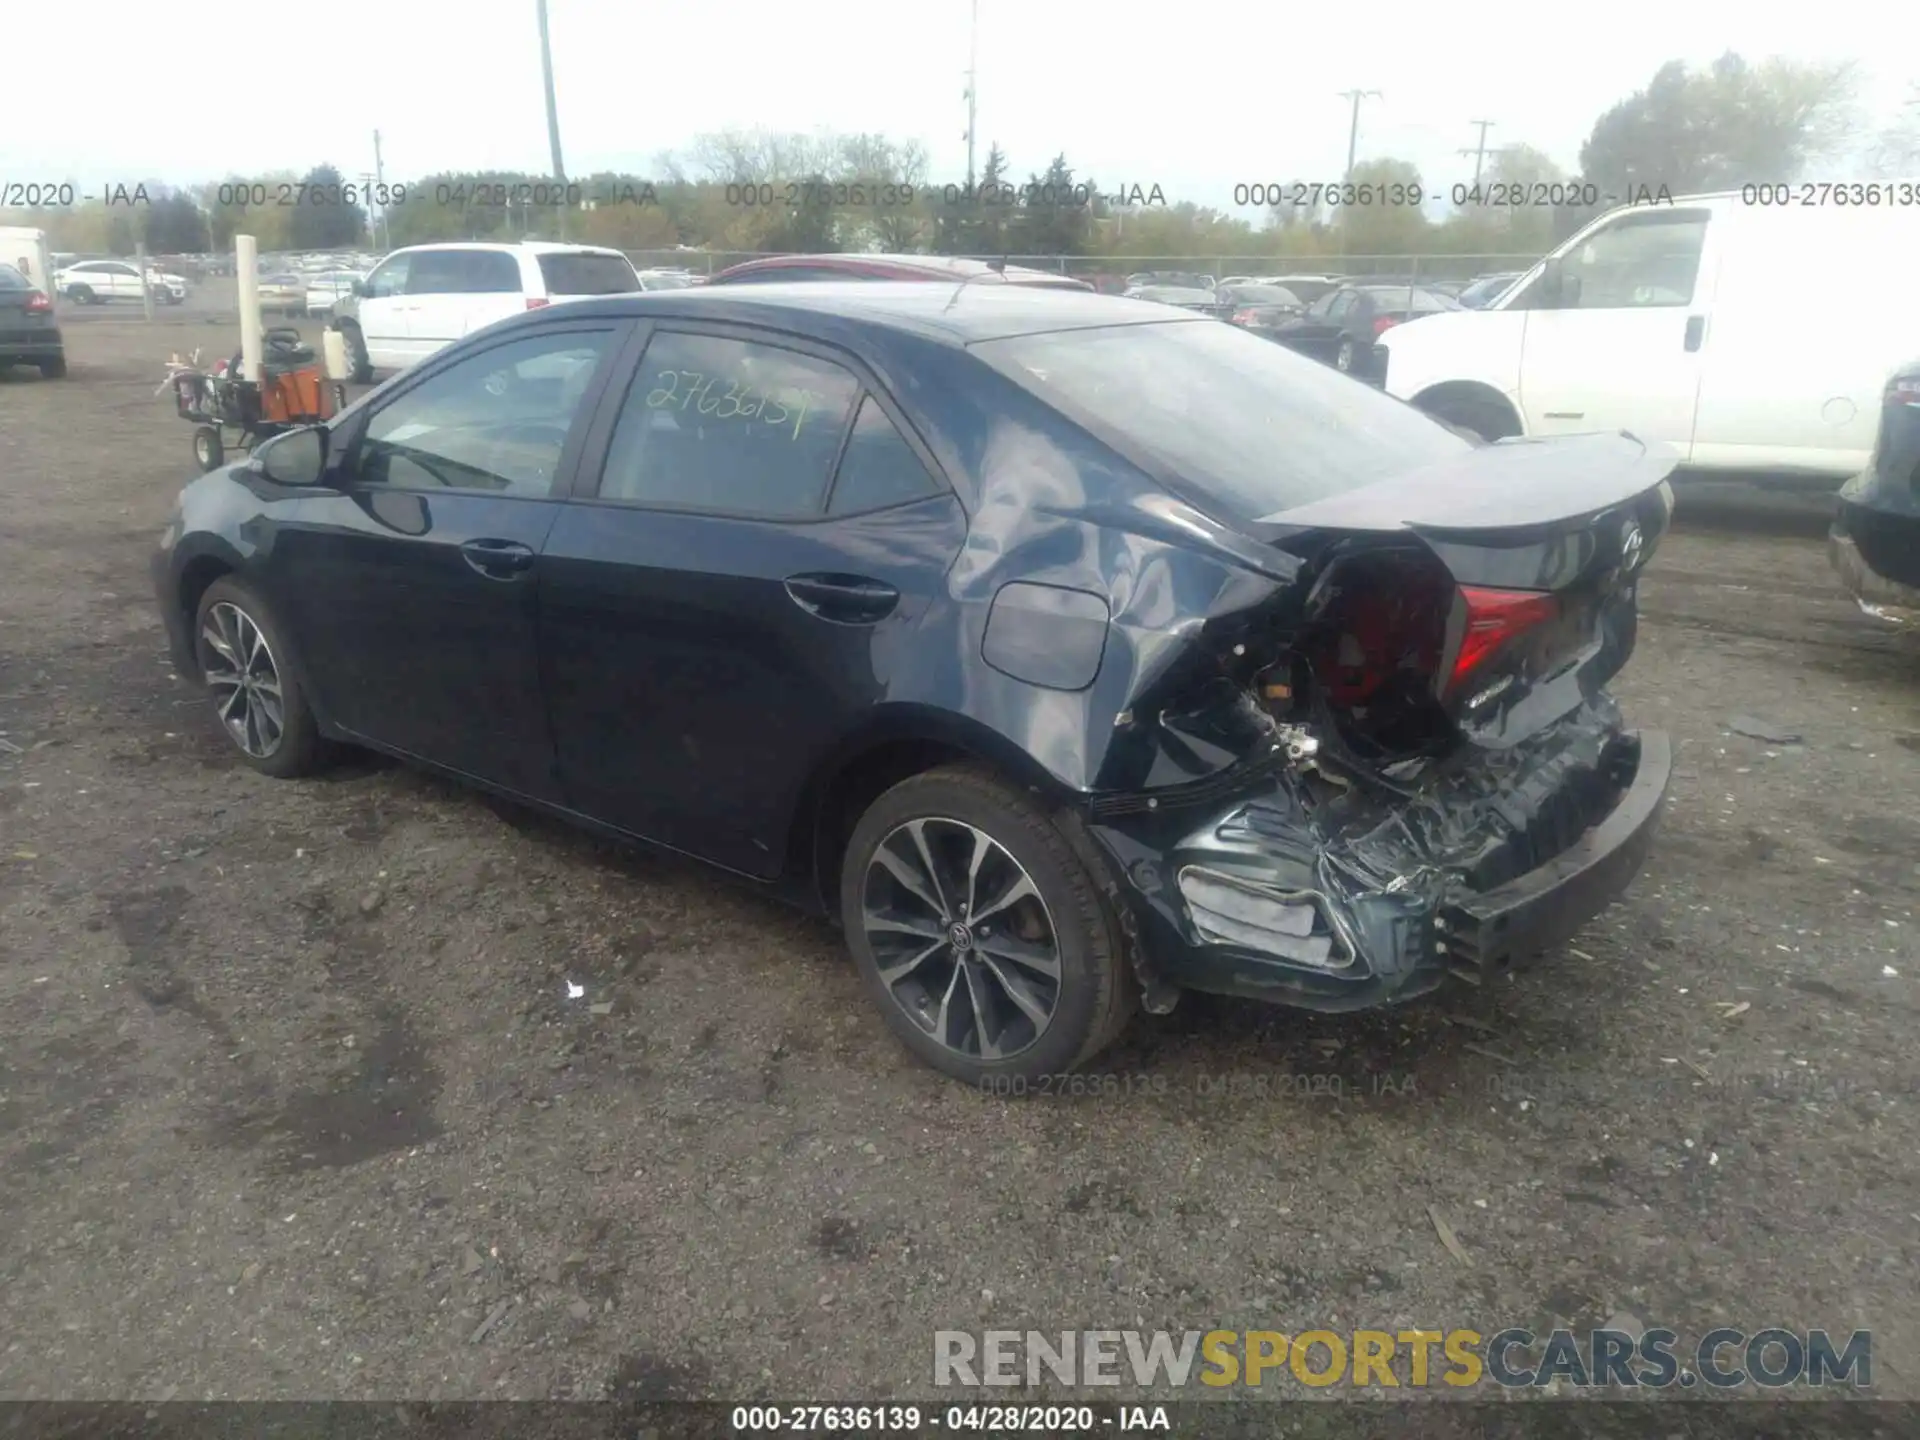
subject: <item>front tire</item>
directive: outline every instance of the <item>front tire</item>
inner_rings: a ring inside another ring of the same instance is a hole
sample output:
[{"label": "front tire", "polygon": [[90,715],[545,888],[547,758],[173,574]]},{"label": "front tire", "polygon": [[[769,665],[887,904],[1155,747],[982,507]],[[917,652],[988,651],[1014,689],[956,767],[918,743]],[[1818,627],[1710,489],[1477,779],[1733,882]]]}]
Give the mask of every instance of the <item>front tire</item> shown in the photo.
[{"label": "front tire", "polygon": [[70,288],[68,292],[68,298],[79,305],[90,305],[96,303],[96,296],[89,286],[77,285]]},{"label": "front tire", "polygon": [[373,381],[375,372],[366,348],[363,336],[357,324],[341,323],[336,326],[344,337],[348,354],[351,381],[358,384],[368,384]]},{"label": "front tire", "polygon": [[324,761],[324,744],[302,688],[291,667],[291,648],[265,601],[243,583],[229,577],[215,581],[202,596],[195,616],[195,653],[222,729],[251,767],[275,778],[290,779],[316,772]]},{"label": "front tire", "polygon": [[866,987],[894,1035],[924,1063],[952,1077],[998,1093],[1082,1066],[1117,1038],[1132,1012],[1134,998],[1112,909],[1067,829],[1026,793],[979,766],[948,766],[911,777],[884,793],[861,818],[850,841],[842,870],[840,905],[848,942]]},{"label": "front tire", "polygon": [[221,433],[217,427],[209,425],[199,425],[193,431],[193,444],[196,461],[203,473],[212,472],[224,463],[224,448]]}]

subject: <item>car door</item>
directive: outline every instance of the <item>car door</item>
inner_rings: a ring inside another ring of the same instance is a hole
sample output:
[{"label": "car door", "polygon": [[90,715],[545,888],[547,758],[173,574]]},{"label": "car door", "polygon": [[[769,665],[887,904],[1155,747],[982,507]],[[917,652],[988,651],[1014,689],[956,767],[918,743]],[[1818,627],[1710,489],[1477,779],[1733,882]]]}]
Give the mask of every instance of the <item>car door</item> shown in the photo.
[{"label": "car door", "polygon": [[1324,297],[1294,326],[1290,326],[1277,337],[1290,347],[1303,354],[1330,364],[1336,352],[1343,327],[1359,301],[1358,292],[1341,288]]},{"label": "car door", "polygon": [[417,252],[401,252],[382,261],[367,277],[366,294],[358,299],[354,312],[370,365],[382,369],[403,368],[411,363],[409,312],[414,301],[406,294],[412,264]]},{"label": "car door", "polygon": [[538,800],[558,797],[536,651],[535,622],[541,548],[559,508],[597,391],[631,326],[578,322],[524,331],[427,367],[337,428],[326,488],[307,498],[274,540],[270,570],[321,713],[353,735]]},{"label": "car door", "polygon": [[1555,298],[1545,272],[1503,308],[1525,310],[1519,387],[1527,434],[1536,436],[1618,429],[1677,447],[1684,462],[1690,451],[1700,379],[1705,297],[1711,294],[1710,210],[1661,206],[1627,211],[1592,232],[1561,256],[1562,289]]},{"label": "car door", "polygon": [[560,769],[569,805],[600,821],[762,879],[777,875],[787,859],[787,831],[807,778],[881,693],[965,537],[965,515],[905,417],[852,358],[772,331],[678,324],[654,332],[629,388],[608,390],[576,486],[542,553],[541,643]]}]

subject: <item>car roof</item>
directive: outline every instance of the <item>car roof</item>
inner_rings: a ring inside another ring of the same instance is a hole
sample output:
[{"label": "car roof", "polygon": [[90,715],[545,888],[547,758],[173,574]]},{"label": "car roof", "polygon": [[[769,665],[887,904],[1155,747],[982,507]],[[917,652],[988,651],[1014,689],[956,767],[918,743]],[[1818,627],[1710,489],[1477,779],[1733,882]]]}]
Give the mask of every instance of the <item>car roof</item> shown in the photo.
[{"label": "car roof", "polygon": [[615,248],[555,242],[533,241],[501,242],[470,241],[466,242],[437,242],[401,247],[389,254],[457,250],[478,250],[495,252],[544,254],[567,253],[625,254]]},{"label": "car roof", "polygon": [[[730,275],[802,267],[844,268],[852,272],[881,268],[894,269],[935,278],[962,279],[996,273],[988,262],[966,257],[923,254],[889,254],[825,253],[769,256],[742,262],[714,275],[716,281]],[[1019,265],[1005,264],[1001,272],[1010,283],[1050,282],[1064,288],[1063,282],[1075,282],[1073,277]]]},{"label": "car roof", "polygon": [[918,281],[817,281],[735,287],[707,286],[571,300],[565,310],[569,318],[592,314],[638,318],[673,318],[772,325],[804,332],[826,322],[847,322],[872,328],[908,332],[959,346],[1020,335],[1140,324],[1217,323],[1165,305],[1090,292],[997,285],[939,285]]}]

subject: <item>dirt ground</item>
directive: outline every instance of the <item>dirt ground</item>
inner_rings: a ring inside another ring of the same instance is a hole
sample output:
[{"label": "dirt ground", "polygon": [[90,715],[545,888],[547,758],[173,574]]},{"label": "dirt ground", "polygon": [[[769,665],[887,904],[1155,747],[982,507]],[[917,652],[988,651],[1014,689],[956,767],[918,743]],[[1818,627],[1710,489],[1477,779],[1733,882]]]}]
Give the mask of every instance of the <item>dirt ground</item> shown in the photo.
[{"label": "dirt ground", "polygon": [[[1191,997],[1169,1018],[1141,1021],[1100,1070],[1159,1079],[1126,1095],[1013,1102],[981,1096],[911,1064],[864,1001],[832,931],[687,867],[625,852],[380,761],[351,762],[318,782],[274,783],[238,765],[200,696],[171,675],[145,565],[190,466],[189,429],[155,393],[169,351],[238,345],[219,313],[192,305],[149,328],[134,309],[69,316],[70,380],[0,380],[0,1349],[0,1394],[10,1398],[929,1397],[935,1329],[1587,1327],[1604,1322],[1873,1331],[1876,1390],[1920,1397],[1920,1113],[1917,1109],[1920,650],[1864,618],[1835,590],[1817,536],[1693,524],[1669,538],[1645,587],[1641,649],[1618,688],[1631,715],[1676,737],[1676,780],[1661,840],[1635,888],[1566,950],[1513,980],[1381,1014],[1326,1019]],[[1728,730],[1742,715],[1802,737],[1775,744]],[[1345,1095],[1295,1093],[1283,1076],[1335,1076]],[[1438,1241],[1430,1205],[1456,1232],[1465,1262]]]}]

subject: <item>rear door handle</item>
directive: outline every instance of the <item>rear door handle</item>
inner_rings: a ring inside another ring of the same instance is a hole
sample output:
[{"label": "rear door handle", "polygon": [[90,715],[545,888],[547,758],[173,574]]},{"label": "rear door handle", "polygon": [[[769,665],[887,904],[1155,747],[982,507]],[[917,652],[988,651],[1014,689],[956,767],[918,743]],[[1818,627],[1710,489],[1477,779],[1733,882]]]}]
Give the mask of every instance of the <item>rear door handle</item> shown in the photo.
[{"label": "rear door handle", "polygon": [[854,575],[813,573],[790,576],[785,583],[786,592],[802,609],[822,619],[845,624],[872,624],[884,619],[897,605],[900,597],[897,589],[878,580]]},{"label": "rear door handle", "polygon": [[1684,347],[1687,352],[1698,352],[1701,348],[1704,336],[1705,319],[1704,315],[1693,315],[1687,319],[1685,332]]},{"label": "rear door handle", "polygon": [[502,539],[482,538],[464,542],[460,547],[461,554],[471,568],[490,579],[509,580],[531,568],[535,559],[535,552],[526,545]]}]

